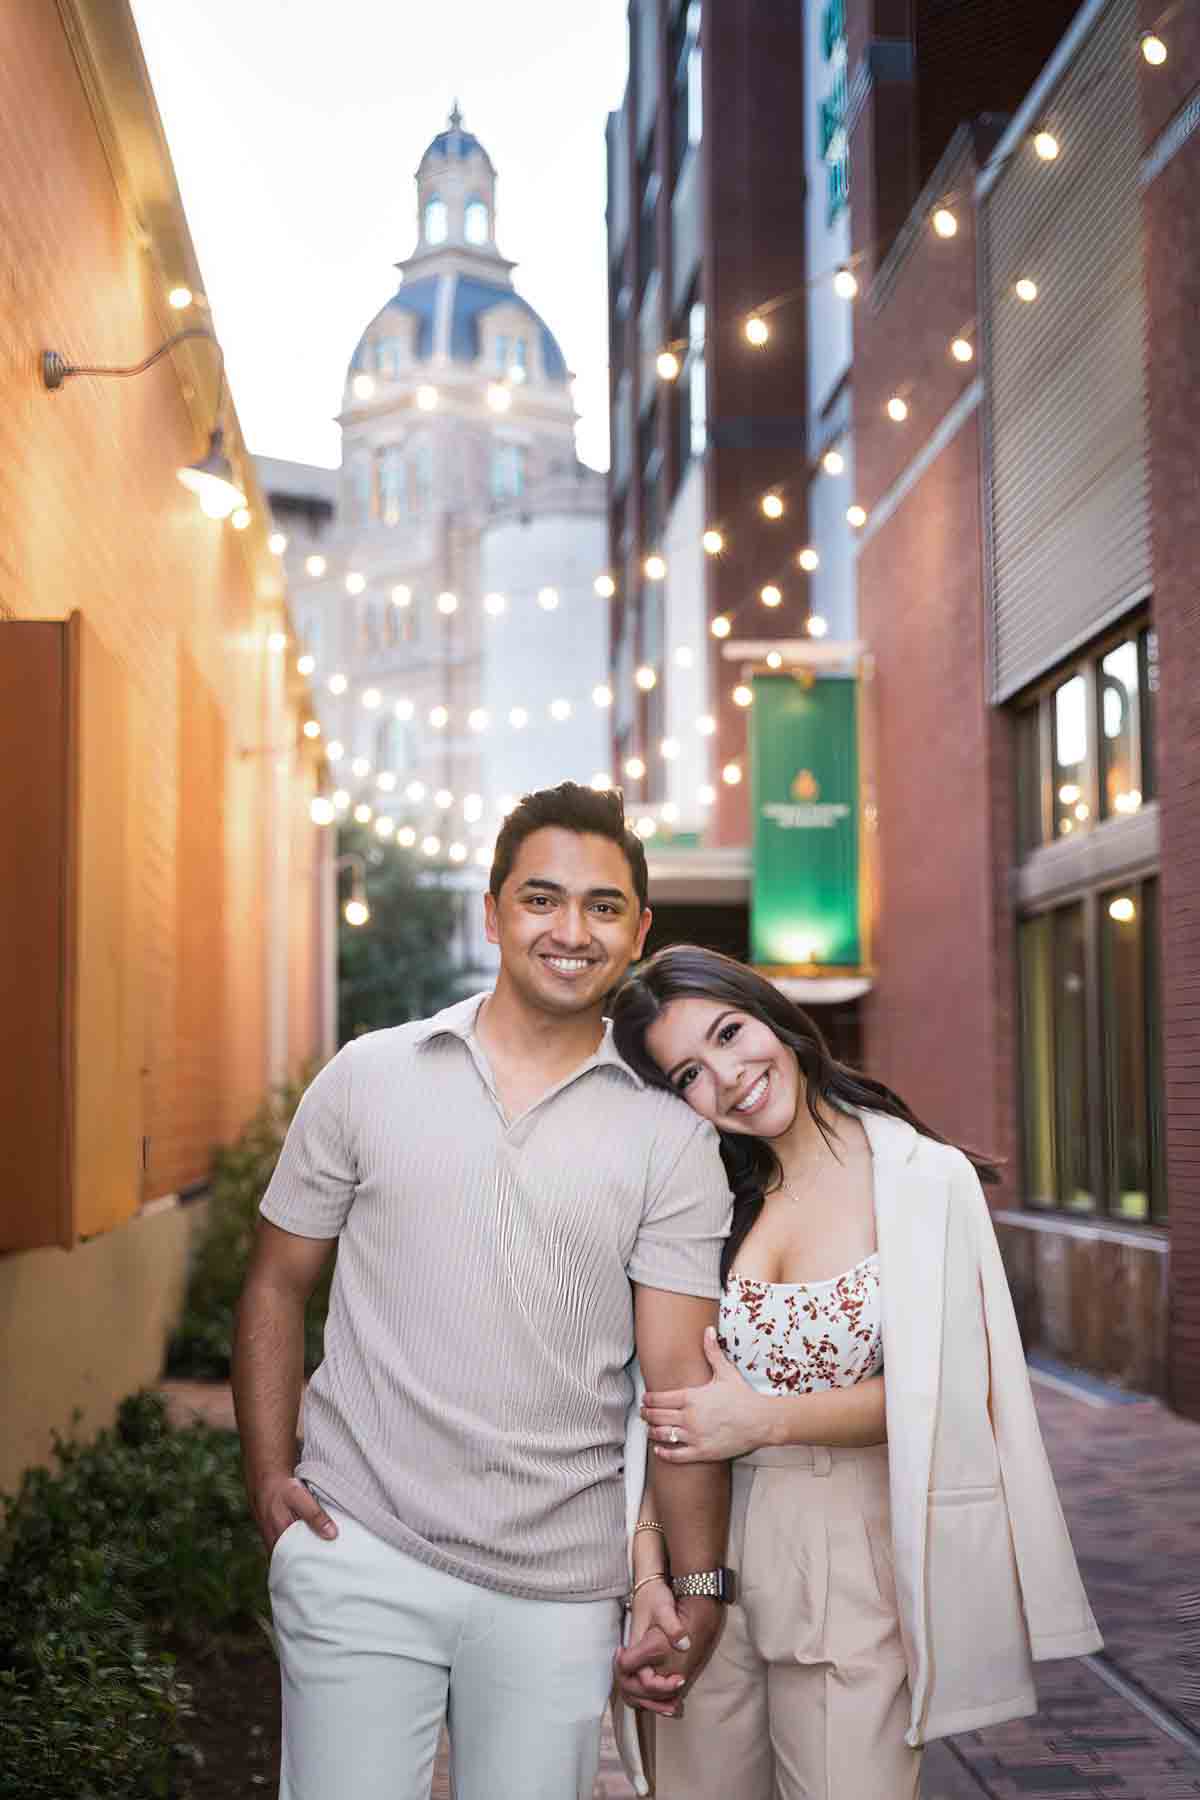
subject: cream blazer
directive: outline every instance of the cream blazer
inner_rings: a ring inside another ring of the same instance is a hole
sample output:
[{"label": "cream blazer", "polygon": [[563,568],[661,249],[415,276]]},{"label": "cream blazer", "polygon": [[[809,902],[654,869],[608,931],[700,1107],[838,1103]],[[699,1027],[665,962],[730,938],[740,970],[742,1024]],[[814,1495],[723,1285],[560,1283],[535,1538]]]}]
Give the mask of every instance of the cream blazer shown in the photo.
[{"label": "cream blazer", "polygon": [[[913,1746],[1036,1711],[1032,1662],[1095,1653],[1103,1644],[1082,1585],[1036,1415],[1016,1319],[991,1219],[977,1176],[963,1153],[920,1135],[904,1121],[864,1110],[859,1115],[872,1150],[875,1216],[880,1261],[893,1552],[900,1623],[912,1698],[907,1741]],[[646,1441],[634,1403],[626,1443],[627,1494],[636,1513],[645,1477]]]}]

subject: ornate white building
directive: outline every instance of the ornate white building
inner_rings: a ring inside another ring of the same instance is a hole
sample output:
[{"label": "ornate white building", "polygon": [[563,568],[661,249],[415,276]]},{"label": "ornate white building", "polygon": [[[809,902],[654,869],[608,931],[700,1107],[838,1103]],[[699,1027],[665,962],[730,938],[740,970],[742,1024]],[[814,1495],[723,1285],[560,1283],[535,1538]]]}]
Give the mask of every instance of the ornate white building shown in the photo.
[{"label": "ornate white building", "polygon": [[343,455],[336,481],[334,501],[296,465],[262,461],[260,473],[288,542],[285,554],[293,611],[330,761],[330,785],[342,809],[369,806],[382,834],[422,847],[432,860],[475,867],[480,882],[505,805],[528,788],[609,771],[609,715],[603,702],[608,652],[608,604],[593,588],[605,561],[605,478],[576,459],[571,377],[552,331],[512,284],[513,266],[496,247],[495,168],[456,107],[417,170],[418,240],[396,291],[367,325],[348,365],[341,415]]}]

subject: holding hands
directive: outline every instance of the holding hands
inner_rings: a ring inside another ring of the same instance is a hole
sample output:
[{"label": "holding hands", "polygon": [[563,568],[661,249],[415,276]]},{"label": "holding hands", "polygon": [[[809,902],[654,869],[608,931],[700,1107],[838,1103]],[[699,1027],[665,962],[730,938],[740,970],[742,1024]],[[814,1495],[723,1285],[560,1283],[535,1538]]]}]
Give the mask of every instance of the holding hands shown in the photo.
[{"label": "holding hands", "polygon": [[713,1374],[707,1386],[654,1393],[646,1392],[641,1408],[655,1455],[663,1460],[681,1463],[730,1460],[768,1443],[771,1399],[753,1389],[720,1349],[715,1329],[706,1328],[702,1348]]}]

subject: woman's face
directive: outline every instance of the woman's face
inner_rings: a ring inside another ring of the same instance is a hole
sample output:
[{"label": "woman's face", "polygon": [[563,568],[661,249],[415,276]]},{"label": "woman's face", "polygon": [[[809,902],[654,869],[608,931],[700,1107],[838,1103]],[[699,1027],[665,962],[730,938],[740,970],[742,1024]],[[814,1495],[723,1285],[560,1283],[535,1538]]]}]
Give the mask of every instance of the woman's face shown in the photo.
[{"label": "woman's face", "polygon": [[675,1089],[691,1107],[721,1130],[766,1138],[780,1137],[793,1124],[800,1098],[800,1071],[795,1053],[761,1020],[724,1002],[688,996],[674,1001],[664,1008],[645,1035],[649,1053]]}]

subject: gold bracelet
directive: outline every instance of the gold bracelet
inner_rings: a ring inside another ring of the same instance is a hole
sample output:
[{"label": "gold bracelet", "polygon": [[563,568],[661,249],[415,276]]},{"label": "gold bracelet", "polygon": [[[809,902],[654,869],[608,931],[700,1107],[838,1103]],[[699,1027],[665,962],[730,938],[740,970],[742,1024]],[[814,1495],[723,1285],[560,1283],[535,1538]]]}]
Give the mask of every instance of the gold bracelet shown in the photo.
[{"label": "gold bracelet", "polygon": [[640,1589],[652,1582],[658,1580],[668,1580],[667,1571],[657,1571],[636,1581],[628,1593],[627,1604],[631,1601]]},{"label": "gold bracelet", "polygon": [[665,1536],[665,1527],[661,1522],[651,1519],[639,1519],[635,1525],[633,1535],[644,1530],[654,1530]]}]

